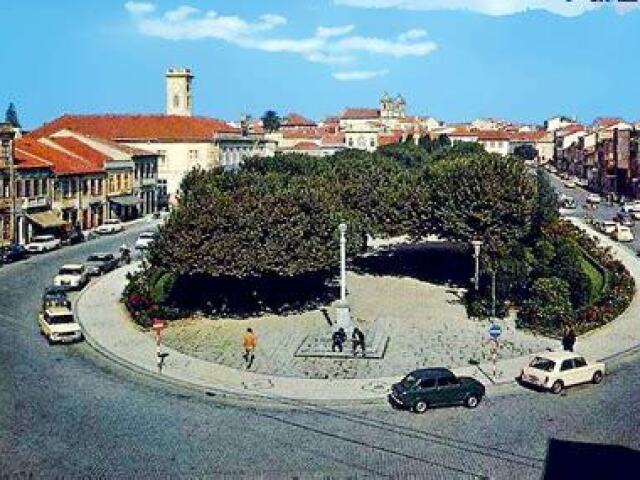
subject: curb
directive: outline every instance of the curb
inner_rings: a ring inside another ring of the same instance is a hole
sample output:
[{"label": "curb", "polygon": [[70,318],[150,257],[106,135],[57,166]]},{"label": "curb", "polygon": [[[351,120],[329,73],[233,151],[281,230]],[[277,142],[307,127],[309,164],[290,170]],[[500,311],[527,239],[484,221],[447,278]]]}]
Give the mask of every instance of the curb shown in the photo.
[{"label": "curb", "polygon": [[296,405],[316,405],[349,406],[378,404],[382,401],[386,401],[386,393],[379,397],[367,399],[350,399],[333,400],[313,399],[305,400],[289,397],[269,395],[257,391],[249,390],[245,394],[216,385],[203,386],[186,380],[182,380],[162,375],[124,359],[105,348],[84,328],[81,318],[77,313],[77,304],[89,289],[97,287],[107,277],[101,277],[98,281],[85,287],[72,301],[73,309],[77,322],[81,326],[85,342],[100,355],[130,372],[141,375],[152,380],[188,390],[206,396],[230,401],[259,403],[263,406],[276,406],[268,404],[273,403],[280,407],[284,403],[292,403]]},{"label": "curb", "polygon": [[[208,396],[239,402],[258,402],[262,404],[277,402],[281,407],[283,403],[315,405],[366,405],[379,404],[386,401],[387,391],[369,398],[338,399],[334,400],[320,399],[304,399],[270,394],[246,388],[246,392],[224,387],[224,385],[200,384],[178,378],[165,376],[161,373],[157,373],[120,357],[101,345],[99,341],[89,334],[87,332],[78,313],[77,305],[86,293],[107,280],[108,276],[103,276],[80,292],[73,301],[73,306],[77,321],[81,326],[88,345],[101,355],[129,371],[139,374],[151,379]],[[507,385],[518,384],[516,377],[496,380],[479,365],[475,365],[477,371],[490,382],[485,385],[488,391]],[[640,350],[640,343],[597,360],[605,362],[631,354]],[[516,358],[522,360],[523,366],[532,355],[527,355]],[[371,378],[366,381],[374,382],[380,379]],[[501,360],[514,362],[515,358]],[[577,225],[588,231],[588,227]],[[635,293],[640,296],[640,289]],[[610,326],[612,322],[602,327]],[[119,300],[117,305],[121,306]]]}]

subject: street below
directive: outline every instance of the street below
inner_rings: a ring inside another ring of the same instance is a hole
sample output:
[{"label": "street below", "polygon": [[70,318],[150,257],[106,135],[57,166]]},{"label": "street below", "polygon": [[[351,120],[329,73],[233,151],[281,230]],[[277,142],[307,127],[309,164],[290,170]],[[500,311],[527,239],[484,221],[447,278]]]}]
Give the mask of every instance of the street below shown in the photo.
[{"label": "street below", "polygon": [[[549,449],[565,448],[563,441],[625,446],[636,450],[640,445],[640,404],[637,400],[637,380],[640,376],[640,353],[632,351],[607,363],[610,373],[601,385],[583,385],[558,396],[537,392],[512,384],[493,388],[476,411],[462,407],[431,410],[422,415],[392,409],[386,402],[348,405],[316,405],[287,400],[260,403],[249,400],[219,398],[172,386],[119,367],[92,350],[86,343],[50,346],[37,332],[36,320],[42,293],[62,263],[83,262],[89,254],[99,251],[116,253],[123,241],[132,246],[138,234],[153,225],[145,222],[129,226],[124,233],[69,247],[0,269],[0,361],[3,367],[0,384],[0,475],[118,477],[196,476],[263,477],[268,478],[329,476],[390,477],[418,475],[425,478],[542,478]],[[573,189],[569,192],[579,204],[576,214],[581,214],[582,190]],[[611,218],[616,209],[600,206],[602,218]]]}]

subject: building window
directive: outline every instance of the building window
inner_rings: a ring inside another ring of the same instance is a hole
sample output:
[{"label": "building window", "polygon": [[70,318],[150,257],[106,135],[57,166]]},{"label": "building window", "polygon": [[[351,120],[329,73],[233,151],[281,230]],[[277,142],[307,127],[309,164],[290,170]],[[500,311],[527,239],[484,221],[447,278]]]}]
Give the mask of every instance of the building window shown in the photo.
[{"label": "building window", "polygon": [[375,147],[375,140],[372,138],[370,141],[370,147]]},{"label": "building window", "polygon": [[178,95],[174,95],[173,99],[174,107],[177,108],[180,106],[180,100]]},{"label": "building window", "polygon": [[353,139],[354,138],[349,138],[348,143],[349,147],[353,147],[354,144]]},{"label": "building window", "polygon": [[190,161],[196,161],[198,158],[198,150],[189,150],[188,157]]}]

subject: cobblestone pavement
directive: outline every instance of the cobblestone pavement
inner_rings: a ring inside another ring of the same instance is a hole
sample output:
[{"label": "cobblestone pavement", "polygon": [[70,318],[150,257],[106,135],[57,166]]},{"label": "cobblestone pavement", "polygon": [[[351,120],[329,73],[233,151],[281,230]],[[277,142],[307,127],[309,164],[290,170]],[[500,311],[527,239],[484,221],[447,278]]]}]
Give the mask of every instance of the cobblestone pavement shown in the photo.
[{"label": "cobblestone pavement", "polygon": [[[459,300],[460,290],[433,285],[410,278],[372,276],[349,273],[348,277],[349,295],[353,313],[359,324],[366,328],[376,321],[391,337],[383,360],[310,358],[294,357],[294,353],[307,335],[313,332],[325,332],[327,336],[331,336],[331,328],[321,310],[286,316],[267,316],[244,320],[189,319],[171,324],[164,334],[165,344],[186,354],[232,367],[242,367],[241,337],[247,327],[252,327],[259,337],[257,356],[253,370],[260,373],[311,378],[363,378],[399,375],[417,367],[434,366],[460,367],[468,365],[470,360],[485,362],[491,358],[487,332],[487,323],[467,318],[464,307]],[[503,320],[503,333],[499,358],[517,357],[549,348],[558,348],[557,341],[515,330],[512,320]],[[335,318],[334,310],[327,305],[329,316]]]}]

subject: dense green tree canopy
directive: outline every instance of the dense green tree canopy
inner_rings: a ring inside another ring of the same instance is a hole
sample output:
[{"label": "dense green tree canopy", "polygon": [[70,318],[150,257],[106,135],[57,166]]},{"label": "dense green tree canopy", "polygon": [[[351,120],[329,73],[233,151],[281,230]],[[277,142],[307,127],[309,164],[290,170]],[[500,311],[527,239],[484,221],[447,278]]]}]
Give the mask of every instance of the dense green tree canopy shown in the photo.
[{"label": "dense green tree canopy", "polygon": [[18,119],[18,116],[17,111],[12,101],[9,105],[5,114],[5,122],[6,122],[12,125],[13,127],[20,128],[20,123]]},{"label": "dense green tree canopy", "polygon": [[280,118],[276,112],[272,110],[267,110],[261,118],[264,130],[268,132],[273,132],[279,130],[280,126],[281,126],[281,122]]},{"label": "dense green tree canopy", "polygon": [[420,236],[435,232],[451,240],[469,242],[475,238],[484,241],[484,249],[492,258],[504,253],[508,243],[519,241],[529,235],[536,206],[536,183],[522,162],[509,157],[505,158],[480,152],[468,155],[455,155],[445,157],[428,166],[423,172],[423,181],[430,194],[430,218],[420,218],[414,226],[414,235]]}]

